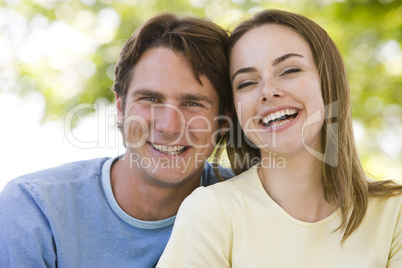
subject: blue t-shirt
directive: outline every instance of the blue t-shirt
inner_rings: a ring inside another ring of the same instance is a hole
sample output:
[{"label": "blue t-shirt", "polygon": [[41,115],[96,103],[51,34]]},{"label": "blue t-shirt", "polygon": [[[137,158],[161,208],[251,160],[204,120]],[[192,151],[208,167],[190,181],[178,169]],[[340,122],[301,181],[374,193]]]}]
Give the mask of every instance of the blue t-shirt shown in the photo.
[{"label": "blue t-shirt", "polygon": [[[72,163],[26,175],[18,178],[8,183],[0,194],[0,267],[142,267],[154,267],[158,261],[169,239],[175,216],[161,221],[143,221],[135,219],[124,212],[118,205],[113,195],[110,180],[111,165],[116,158],[103,158]],[[200,184],[205,186],[218,182],[210,164],[206,163]],[[228,170],[224,170],[224,177],[234,176]]]}]

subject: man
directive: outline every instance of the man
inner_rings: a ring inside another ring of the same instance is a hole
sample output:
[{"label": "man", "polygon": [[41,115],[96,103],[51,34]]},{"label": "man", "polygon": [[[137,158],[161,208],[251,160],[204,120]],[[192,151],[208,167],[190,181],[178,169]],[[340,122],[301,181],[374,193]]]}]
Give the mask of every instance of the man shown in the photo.
[{"label": "man", "polygon": [[[216,182],[216,175],[206,160],[224,132],[225,116],[230,114],[232,102],[225,55],[227,33],[212,22],[189,17],[179,18],[171,14],[162,14],[150,20],[134,32],[124,46],[115,70],[116,78],[113,89],[115,93],[120,127],[127,149],[125,155],[112,159],[105,158],[73,163],[23,176],[12,181],[5,187],[0,195],[0,267],[154,267],[167,243],[178,208],[185,197],[200,185],[208,185]],[[232,176],[226,170],[226,176]]]}]

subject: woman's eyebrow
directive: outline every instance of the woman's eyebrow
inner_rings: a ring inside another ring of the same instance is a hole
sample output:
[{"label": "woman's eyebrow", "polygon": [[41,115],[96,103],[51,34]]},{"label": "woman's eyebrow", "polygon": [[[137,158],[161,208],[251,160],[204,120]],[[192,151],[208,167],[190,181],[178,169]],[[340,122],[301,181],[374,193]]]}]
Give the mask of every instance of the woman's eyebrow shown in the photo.
[{"label": "woman's eyebrow", "polygon": [[[272,63],[271,65],[273,66],[277,65],[282,62],[292,57],[299,57],[304,58],[302,55],[294,53],[289,53],[275,59]],[[240,74],[245,73],[255,72],[258,70],[254,67],[246,67],[238,70],[234,73],[231,79],[232,82],[236,76]]]},{"label": "woman's eyebrow", "polygon": [[293,53],[289,53],[277,58],[273,61],[271,65],[273,66],[277,65],[282,62],[291,57],[302,57],[303,59],[303,56],[299,54]]},{"label": "woman's eyebrow", "polygon": [[256,68],[252,67],[245,67],[247,68],[242,68],[236,71],[233,75],[231,80],[233,81],[235,77],[236,76],[240,74],[245,73],[255,72],[257,71]]}]

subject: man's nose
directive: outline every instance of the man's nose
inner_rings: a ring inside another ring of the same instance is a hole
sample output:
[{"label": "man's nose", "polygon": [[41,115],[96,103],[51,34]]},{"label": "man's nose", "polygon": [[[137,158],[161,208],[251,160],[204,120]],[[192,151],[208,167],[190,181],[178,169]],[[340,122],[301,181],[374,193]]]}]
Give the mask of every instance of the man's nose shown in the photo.
[{"label": "man's nose", "polygon": [[155,113],[154,124],[155,130],[161,132],[165,135],[169,137],[175,137],[179,135],[184,132],[184,128],[185,124],[184,116],[181,110],[177,106],[166,104],[164,104],[159,107],[155,107]]}]

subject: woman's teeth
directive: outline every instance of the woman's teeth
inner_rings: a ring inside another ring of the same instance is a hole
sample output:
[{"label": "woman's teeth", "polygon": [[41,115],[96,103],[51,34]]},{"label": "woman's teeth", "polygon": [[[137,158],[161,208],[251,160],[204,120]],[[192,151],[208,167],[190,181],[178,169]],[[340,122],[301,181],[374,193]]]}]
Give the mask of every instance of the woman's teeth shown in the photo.
[{"label": "woman's teeth", "polygon": [[298,113],[298,109],[285,109],[272,113],[271,113],[264,117],[261,120],[264,126],[269,127],[277,127],[285,124],[291,121],[296,117]]}]

